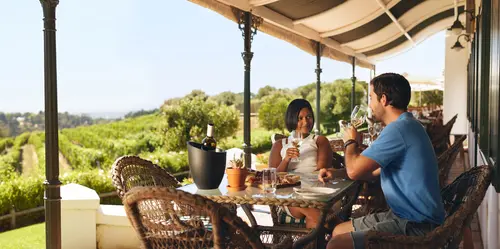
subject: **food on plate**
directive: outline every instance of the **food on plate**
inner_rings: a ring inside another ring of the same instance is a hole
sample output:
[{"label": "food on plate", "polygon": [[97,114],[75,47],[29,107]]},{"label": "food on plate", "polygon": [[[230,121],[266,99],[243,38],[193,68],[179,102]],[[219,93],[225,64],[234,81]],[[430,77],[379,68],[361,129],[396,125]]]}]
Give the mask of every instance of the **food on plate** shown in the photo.
[{"label": "food on plate", "polygon": [[[300,185],[300,176],[298,175],[289,174],[288,172],[278,172],[277,175],[277,186],[278,188],[282,188],[292,186]],[[259,187],[262,185],[262,171],[258,171],[254,172],[250,172],[246,178],[246,181],[245,179],[247,185],[251,185]]]}]

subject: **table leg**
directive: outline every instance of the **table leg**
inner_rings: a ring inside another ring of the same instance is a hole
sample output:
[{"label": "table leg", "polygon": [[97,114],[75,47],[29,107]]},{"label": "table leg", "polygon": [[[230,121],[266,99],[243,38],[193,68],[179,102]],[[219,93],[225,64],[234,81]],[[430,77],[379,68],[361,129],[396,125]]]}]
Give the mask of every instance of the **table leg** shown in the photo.
[{"label": "table leg", "polygon": [[320,218],[316,227],[308,234],[298,239],[293,245],[292,249],[304,248],[306,244],[310,243],[312,241],[316,240],[317,249],[318,248],[324,248],[325,233],[326,231],[325,224],[327,215],[333,203],[332,204],[327,206],[323,209],[321,211]]},{"label": "table leg", "polygon": [[257,225],[257,223],[254,216],[253,215],[251,211],[250,205],[248,204],[242,204],[241,206],[243,210],[248,218],[250,222],[252,227],[256,227]]}]

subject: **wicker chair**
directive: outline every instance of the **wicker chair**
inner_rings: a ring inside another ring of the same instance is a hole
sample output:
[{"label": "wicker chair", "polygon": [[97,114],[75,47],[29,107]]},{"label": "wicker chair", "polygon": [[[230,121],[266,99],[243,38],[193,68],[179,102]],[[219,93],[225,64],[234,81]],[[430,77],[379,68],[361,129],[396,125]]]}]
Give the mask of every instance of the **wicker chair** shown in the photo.
[{"label": "wicker chair", "polygon": [[466,136],[465,135],[461,135],[456,138],[452,146],[438,157],[439,182],[442,189],[446,185],[446,181],[448,178],[449,173],[461,149],[463,149],[463,143],[466,138]]},{"label": "wicker chair", "polygon": [[455,122],[458,116],[458,114],[451,119],[443,126],[435,125],[431,126],[427,132],[430,138],[434,148],[435,152],[435,154],[439,157],[442,153],[446,151],[451,144],[449,139],[451,131]]},{"label": "wicker chair", "polygon": [[424,236],[389,235],[386,233],[374,231],[369,231],[365,238],[367,248],[396,248],[400,249],[409,248],[415,249],[416,248],[458,248],[462,238],[462,232],[464,227],[469,225],[473,216],[481,203],[490,184],[492,168],[489,165],[475,167],[463,173],[441,191],[442,198],[447,216],[443,224]]},{"label": "wicker chair", "polygon": [[148,249],[179,248],[250,248],[254,249],[269,248],[291,248],[293,242],[289,239],[282,240],[281,244],[265,246],[261,241],[258,234],[238,217],[223,206],[198,195],[194,195],[168,187],[136,187],[125,194],[123,201],[127,215],[131,223],[138,234],[144,248]]},{"label": "wicker chair", "polygon": [[369,214],[388,211],[389,207],[386,201],[385,196],[381,187],[380,178],[372,182],[364,182],[357,201],[356,200],[356,205],[358,205],[357,209],[353,210],[351,218],[358,218]]},{"label": "wicker chair", "polygon": [[124,156],[117,159],[112,166],[112,181],[117,190],[118,196],[123,199],[124,195],[132,188],[138,186],[159,186],[176,188],[180,187],[180,183],[176,179],[176,178],[163,169],[149,161],[136,156]]},{"label": "wicker chair", "polygon": [[271,140],[273,144],[277,141],[284,138],[287,138],[287,136],[282,134],[276,133],[271,135]]}]

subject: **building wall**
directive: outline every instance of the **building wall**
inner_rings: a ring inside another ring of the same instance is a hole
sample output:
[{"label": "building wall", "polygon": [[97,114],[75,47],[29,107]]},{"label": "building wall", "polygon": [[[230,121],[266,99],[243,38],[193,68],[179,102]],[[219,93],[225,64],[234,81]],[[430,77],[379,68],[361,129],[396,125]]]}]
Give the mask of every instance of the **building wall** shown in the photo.
[{"label": "building wall", "polygon": [[461,38],[460,39],[461,44],[467,48],[457,51],[450,49],[457,40],[457,36],[450,31],[446,31],[445,50],[445,73],[444,77],[443,116],[445,123],[455,115],[458,114],[457,120],[453,127],[451,134],[467,134],[468,131],[467,126],[468,125],[467,118],[467,107],[464,103],[467,98],[467,65],[469,53],[470,53],[468,43]]}]

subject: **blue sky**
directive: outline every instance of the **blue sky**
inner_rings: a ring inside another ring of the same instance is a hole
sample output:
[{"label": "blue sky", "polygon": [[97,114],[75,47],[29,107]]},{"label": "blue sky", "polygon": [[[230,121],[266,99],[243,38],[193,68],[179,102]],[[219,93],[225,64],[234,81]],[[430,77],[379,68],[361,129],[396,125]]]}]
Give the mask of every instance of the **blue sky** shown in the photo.
[{"label": "blue sky", "polygon": [[[243,92],[243,62],[240,55],[243,48],[243,40],[237,25],[214,12],[187,1],[169,1],[151,0],[144,2],[133,0],[110,0],[93,3],[78,1],[61,0],[57,10],[57,42],[59,111],[78,112],[124,112],[133,110],[157,108],[166,99],[185,95],[194,89],[201,89],[211,95],[224,91]],[[17,0],[2,2],[0,53],[0,110],[6,112],[23,111],[37,112],[44,109],[43,94],[43,34],[42,9],[38,0]],[[257,33],[253,43],[254,58],[252,62],[252,93],[266,85],[292,88],[315,81],[315,57],[285,42],[263,33]],[[377,64],[377,73],[388,72],[405,72],[428,76],[440,76],[444,68],[445,33],[440,32],[403,54],[388,59]],[[349,64],[323,58],[322,63],[323,72],[321,80],[330,81],[351,76],[351,68]],[[357,68],[357,77],[362,80],[369,80],[369,70]]]}]

